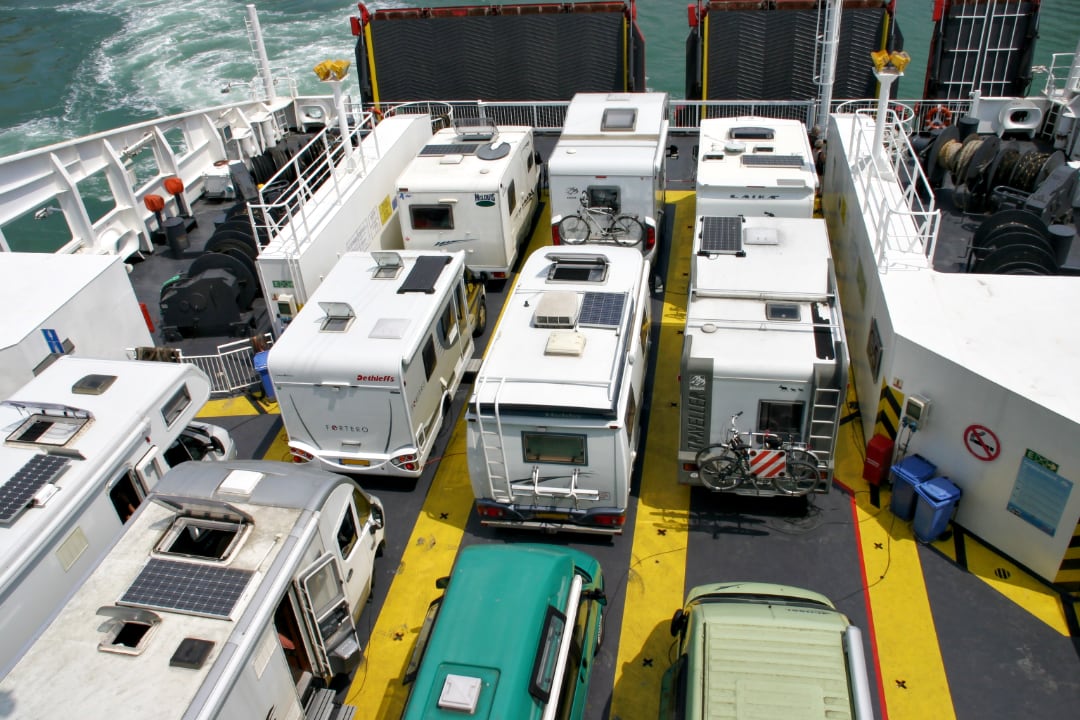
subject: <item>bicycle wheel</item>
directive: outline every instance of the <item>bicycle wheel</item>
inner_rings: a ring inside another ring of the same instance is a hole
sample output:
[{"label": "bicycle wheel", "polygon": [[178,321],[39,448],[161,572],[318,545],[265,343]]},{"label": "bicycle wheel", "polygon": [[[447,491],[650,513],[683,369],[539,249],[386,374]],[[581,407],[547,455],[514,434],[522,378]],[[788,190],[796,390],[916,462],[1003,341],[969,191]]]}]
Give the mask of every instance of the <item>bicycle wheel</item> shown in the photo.
[{"label": "bicycle wheel", "polygon": [[703,486],[715,491],[726,491],[734,489],[739,483],[741,479],[741,463],[738,455],[727,446],[710,446],[700,451],[696,458],[700,476]]},{"label": "bicycle wheel", "polygon": [[617,245],[629,247],[636,245],[642,241],[645,233],[644,225],[640,221],[633,217],[624,215],[616,218],[610,231],[614,240]]},{"label": "bicycle wheel", "polygon": [[561,242],[567,245],[575,245],[585,243],[588,239],[590,235],[590,229],[588,221],[580,215],[571,215],[561,219],[557,226],[559,237]]},{"label": "bicycle wheel", "polygon": [[790,495],[801,496],[813,491],[819,483],[819,473],[816,460],[813,455],[808,452],[800,450],[791,450],[788,455],[785,474],[775,478],[776,487],[780,492]]}]

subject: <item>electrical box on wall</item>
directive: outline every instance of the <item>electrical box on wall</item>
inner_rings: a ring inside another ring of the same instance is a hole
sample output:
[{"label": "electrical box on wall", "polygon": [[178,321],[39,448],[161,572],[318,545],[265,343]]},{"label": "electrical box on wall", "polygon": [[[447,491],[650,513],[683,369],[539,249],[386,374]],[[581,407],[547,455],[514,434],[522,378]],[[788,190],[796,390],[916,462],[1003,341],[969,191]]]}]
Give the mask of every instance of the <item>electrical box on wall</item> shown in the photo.
[{"label": "electrical box on wall", "polygon": [[901,425],[909,428],[913,431],[919,430],[925,426],[930,409],[931,401],[927,398],[916,395],[909,395],[905,401],[903,412],[901,418]]}]

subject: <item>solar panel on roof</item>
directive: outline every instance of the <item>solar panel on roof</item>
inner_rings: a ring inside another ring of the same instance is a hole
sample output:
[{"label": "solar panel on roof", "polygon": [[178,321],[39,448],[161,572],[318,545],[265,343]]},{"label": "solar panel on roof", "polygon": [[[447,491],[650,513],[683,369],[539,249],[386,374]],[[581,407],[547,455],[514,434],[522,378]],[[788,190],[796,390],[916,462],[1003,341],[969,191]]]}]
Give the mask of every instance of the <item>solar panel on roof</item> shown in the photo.
[{"label": "solar panel on roof", "polygon": [[578,324],[583,326],[606,327],[618,328],[621,324],[621,320],[626,298],[625,293],[599,292],[590,292],[584,293],[579,313]]},{"label": "solar panel on roof", "polygon": [[466,155],[474,154],[479,146],[478,144],[454,143],[456,144],[434,144],[428,145],[422,148],[419,155],[424,156],[447,155],[455,154]]},{"label": "solar panel on roof", "polygon": [[156,558],[152,558],[120,599],[120,604],[175,611],[188,614],[221,618],[228,618],[251,578],[253,571]]},{"label": "solar panel on roof", "polygon": [[754,167],[802,167],[804,164],[804,158],[799,155],[744,155],[742,158],[743,165]]},{"label": "solar panel on roof", "polygon": [[68,468],[71,459],[49,455],[40,454],[34,456],[28,461],[0,487],[0,526],[10,526],[14,521],[28,506],[31,499],[40,488],[54,480]]},{"label": "solar panel on roof", "polygon": [[743,251],[742,234],[742,217],[722,217],[704,216],[702,220],[701,243],[700,252],[707,254],[737,254]]}]

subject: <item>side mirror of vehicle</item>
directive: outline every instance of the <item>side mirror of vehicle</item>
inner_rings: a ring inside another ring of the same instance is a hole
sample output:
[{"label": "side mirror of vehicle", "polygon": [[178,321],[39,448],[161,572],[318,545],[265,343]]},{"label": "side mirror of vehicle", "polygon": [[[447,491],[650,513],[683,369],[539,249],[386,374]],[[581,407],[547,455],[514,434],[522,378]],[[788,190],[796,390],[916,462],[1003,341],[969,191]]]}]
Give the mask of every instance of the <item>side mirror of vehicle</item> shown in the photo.
[{"label": "side mirror of vehicle", "polygon": [[435,582],[435,587],[440,590],[444,590],[448,586],[450,578],[447,576],[438,578]]},{"label": "side mirror of vehicle", "polygon": [[674,637],[679,635],[685,630],[687,622],[687,616],[683,609],[680,609],[676,611],[671,621],[670,628],[670,634]]}]

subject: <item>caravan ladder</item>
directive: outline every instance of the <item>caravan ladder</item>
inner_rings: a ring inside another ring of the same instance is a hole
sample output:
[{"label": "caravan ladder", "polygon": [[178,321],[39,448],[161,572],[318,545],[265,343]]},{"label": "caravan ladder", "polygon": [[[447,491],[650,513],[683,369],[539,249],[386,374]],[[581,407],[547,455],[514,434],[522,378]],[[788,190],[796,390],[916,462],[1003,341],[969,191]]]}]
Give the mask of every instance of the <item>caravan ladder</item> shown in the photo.
[{"label": "caravan ladder", "polygon": [[[500,377],[492,402],[495,431],[485,427],[481,407],[481,400],[484,388],[488,381],[486,377],[482,377],[475,393],[475,414],[480,448],[483,455],[491,496],[495,500],[502,502],[512,502],[512,490],[508,474],[508,469],[502,437],[502,428],[499,410],[499,397],[506,379]],[[496,482],[505,485],[505,489],[496,490]]]},{"label": "caravan ladder", "polygon": [[809,448],[819,461],[819,466],[823,464],[832,473],[834,460],[833,456],[839,416],[840,389],[835,388],[820,387],[815,389],[810,418]]}]

